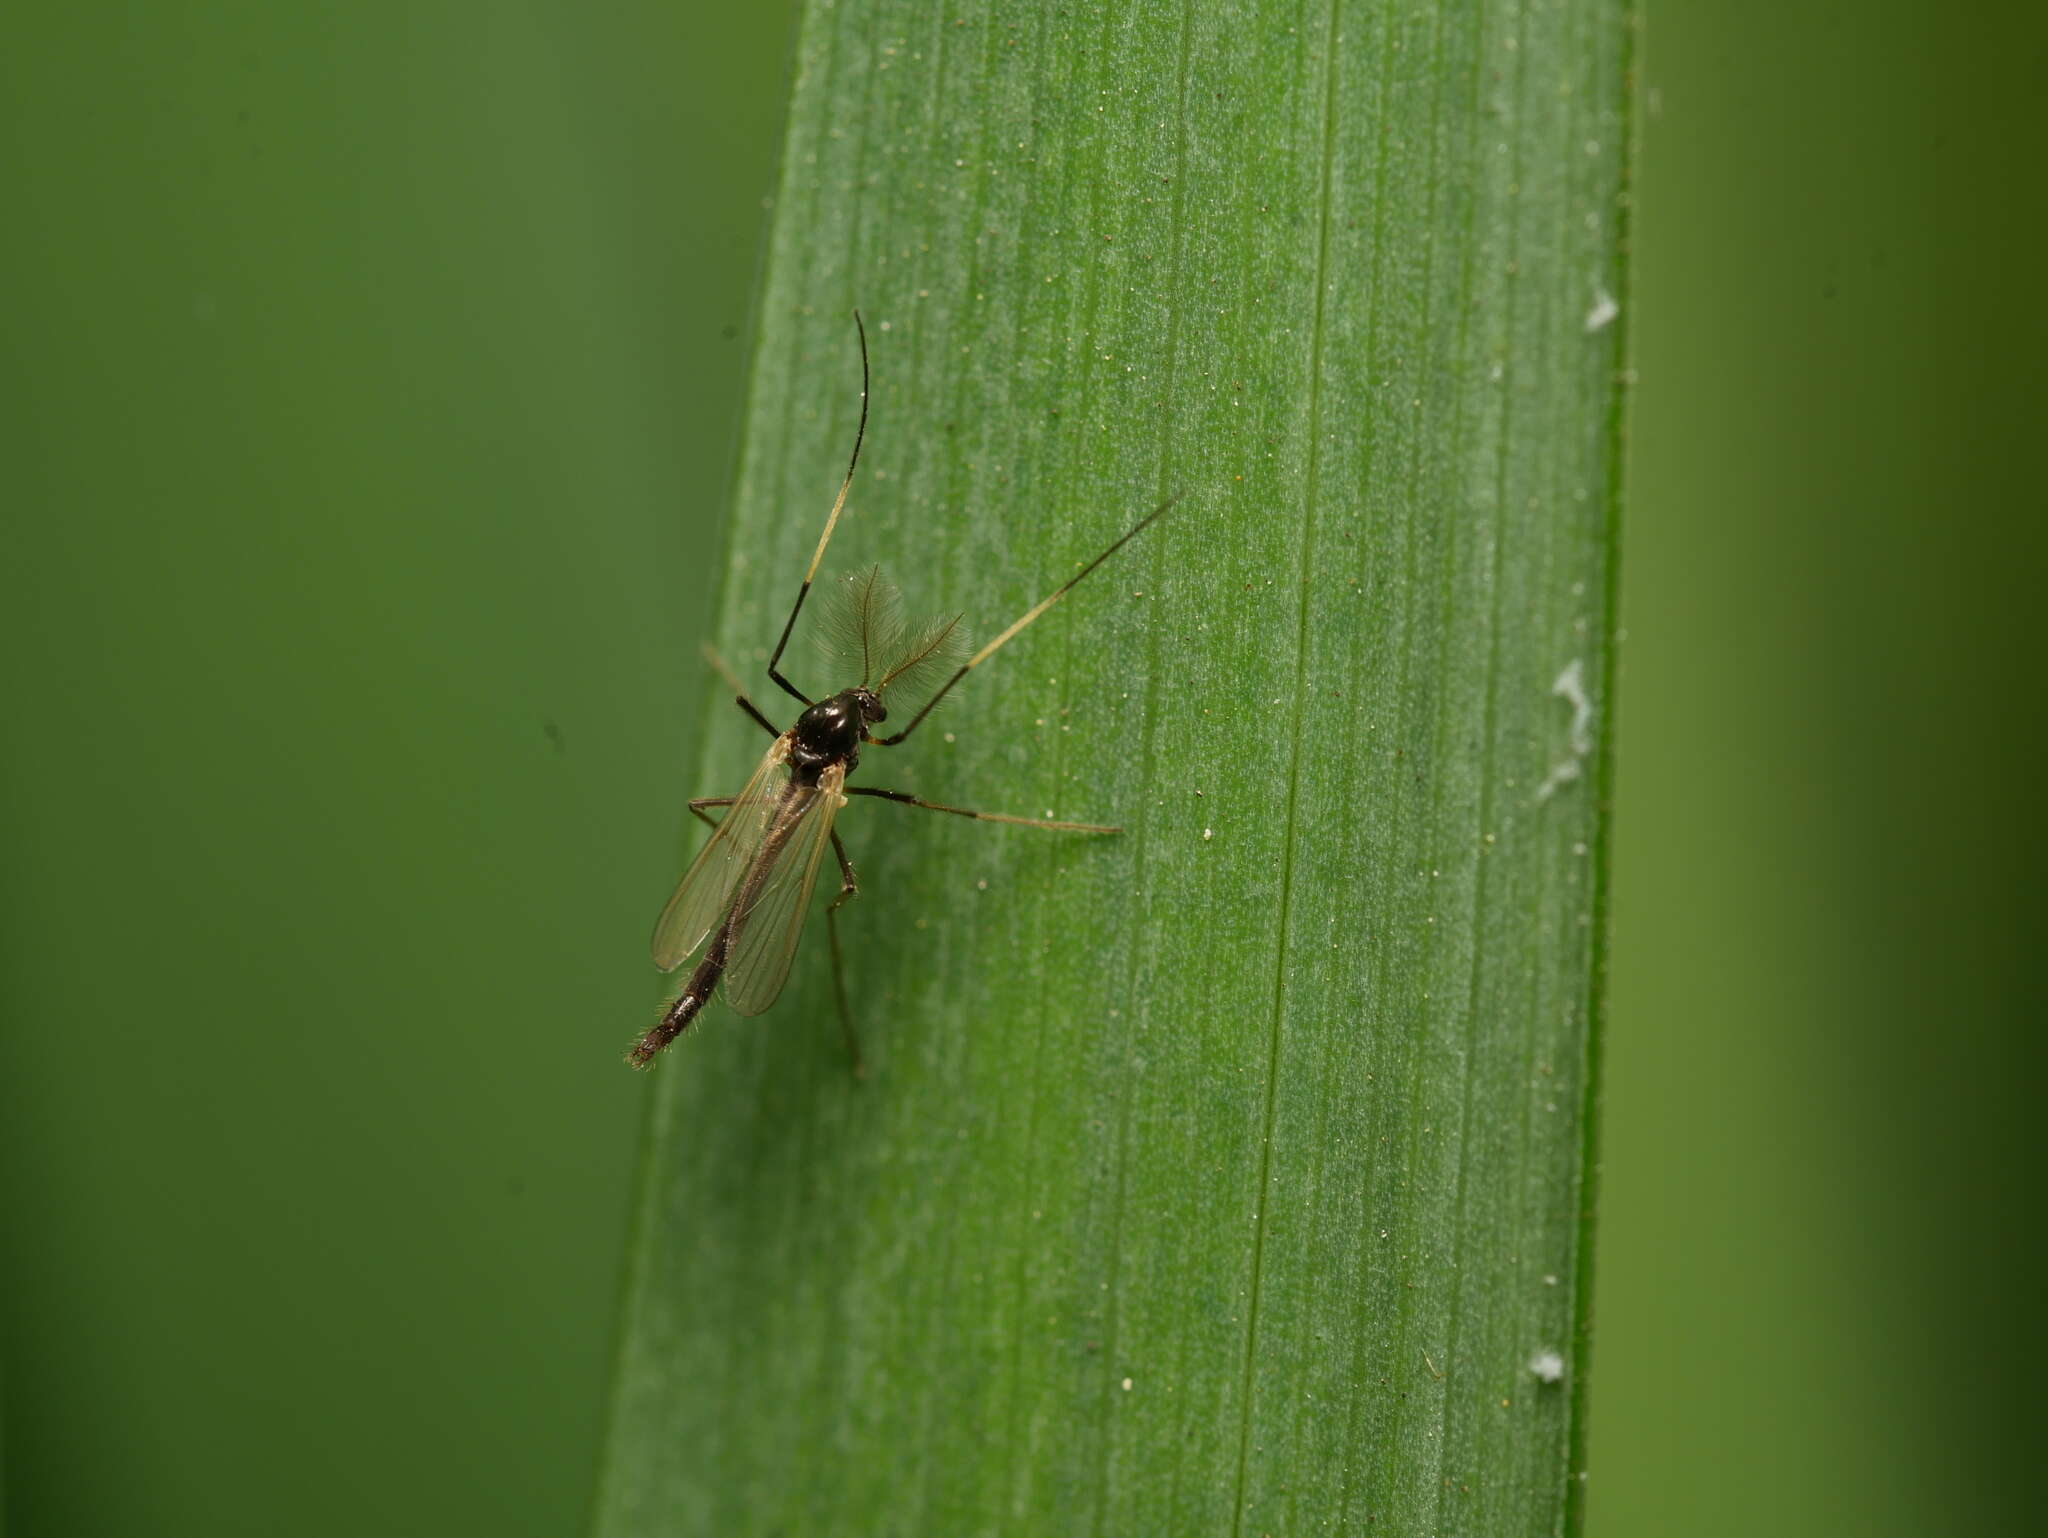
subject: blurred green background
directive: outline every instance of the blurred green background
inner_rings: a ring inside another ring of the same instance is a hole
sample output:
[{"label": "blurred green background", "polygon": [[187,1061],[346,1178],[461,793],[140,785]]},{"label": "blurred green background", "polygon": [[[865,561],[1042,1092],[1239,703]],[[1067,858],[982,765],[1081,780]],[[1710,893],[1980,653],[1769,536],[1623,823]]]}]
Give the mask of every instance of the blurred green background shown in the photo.
[{"label": "blurred green background", "polygon": [[[643,936],[675,870],[722,509],[785,85],[788,10],[546,4],[281,7],[222,3],[15,11],[0,56],[4,317],[0,1009],[0,1376],[8,1530],[33,1535],[577,1531],[593,1469],[644,1086],[615,1057],[657,998]],[[2041,1360],[2033,1159],[2042,906],[2024,790],[2038,759],[2033,603],[2042,574],[2040,219],[2029,156],[2048,26],[2016,9],[2002,22],[1799,2],[1652,7],[1642,74],[1619,801],[1591,1469],[1595,1537],[2020,1530]]]}]

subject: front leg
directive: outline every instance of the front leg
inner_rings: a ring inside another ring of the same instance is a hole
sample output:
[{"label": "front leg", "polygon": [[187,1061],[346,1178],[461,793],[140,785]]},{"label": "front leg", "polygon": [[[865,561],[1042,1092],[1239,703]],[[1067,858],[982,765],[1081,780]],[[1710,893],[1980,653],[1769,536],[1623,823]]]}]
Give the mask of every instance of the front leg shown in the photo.
[{"label": "front leg", "polygon": [[845,984],[843,959],[837,928],[836,911],[858,893],[857,878],[836,829],[830,836],[842,875],[842,887],[826,910],[835,992],[844,1035],[855,1078],[865,1078],[865,1067],[853,1021]]},{"label": "front leg", "polygon": [[703,656],[718,672],[733,692],[735,703],[772,736],[780,736],[781,732],[748,697],[743,683],[718,651],[708,641],[701,646]]},{"label": "front leg", "polygon": [[1098,834],[1114,834],[1122,831],[1120,827],[1031,818],[969,810],[931,802],[903,792],[864,787],[846,787],[845,793],[850,796],[868,796],[935,811],[981,820],[1038,828],[1051,831],[1068,831]]}]

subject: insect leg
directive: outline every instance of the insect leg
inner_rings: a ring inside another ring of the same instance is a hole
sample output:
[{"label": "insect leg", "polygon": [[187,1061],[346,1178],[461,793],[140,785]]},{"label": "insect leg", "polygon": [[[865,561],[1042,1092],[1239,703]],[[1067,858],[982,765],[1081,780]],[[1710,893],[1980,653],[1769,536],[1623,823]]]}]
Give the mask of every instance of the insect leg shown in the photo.
[{"label": "insect leg", "polygon": [[828,907],[826,912],[835,991],[842,1027],[855,1078],[865,1078],[864,1064],[853,1022],[845,984],[843,959],[837,928],[836,910],[858,893],[856,874],[836,831],[832,835],[832,843],[841,871],[842,887]]},{"label": "insect leg", "polygon": [[868,413],[869,379],[868,357],[864,326],[859,313],[856,309],[854,315],[859,340],[863,378],[859,424],[847,471],[787,621],[768,664],[768,677],[782,689],[808,706],[812,701],[780,674],[778,666],[843,508],[858,461]]},{"label": "insect leg", "polygon": [[1121,832],[1121,827],[1031,818],[971,810],[931,802],[906,793],[867,787],[846,787],[845,794],[875,797],[921,808],[981,820],[1059,831],[1111,834]]},{"label": "insect leg", "polygon": [[906,726],[892,735],[873,739],[878,745],[893,746],[905,740],[952,689],[975,668],[1031,624],[1113,554],[1171,508],[1181,495],[1177,494],[1163,502],[1116,540],[1110,546],[975,653],[926,702]]},{"label": "insect leg", "polygon": [[704,809],[710,807],[730,807],[738,797],[717,797],[695,798],[688,803],[690,812],[709,826],[715,828],[719,825],[706,815]]},{"label": "insect leg", "polygon": [[775,736],[781,735],[780,730],[774,726],[747,696],[745,686],[721,655],[710,643],[702,643],[701,651],[708,662],[716,669],[733,692],[736,704],[766,731]]}]

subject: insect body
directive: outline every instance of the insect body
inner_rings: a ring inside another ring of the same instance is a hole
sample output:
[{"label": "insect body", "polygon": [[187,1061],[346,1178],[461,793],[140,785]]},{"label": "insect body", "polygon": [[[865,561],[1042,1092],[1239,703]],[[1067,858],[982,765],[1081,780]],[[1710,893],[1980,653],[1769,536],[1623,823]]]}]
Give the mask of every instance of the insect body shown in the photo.
[{"label": "insect body", "polygon": [[[778,670],[850,488],[867,419],[867,359],[864,328],[860,328],[863,381],[861,420],[848,470],[767,670],[770,679],[806,707],[787,731],[776,728],[732,677],[737,705],[775,738],[739,795],[692,800],[691,811],[709,824],[708,809],[727,809],[657,921],[652,947],[655,964],[667,972],[700,957],[674,1002],[628,1054],[628,1063],[643,1068],[691,1022],[716,991],[741,1015],[758,1015],[773,1003],[786,979],[827,846],[836,856],[842,886],[827,912],[838,1004],[857,1072],[860,1055],[847,1008],[835,911],[858,891],[854,870],[833,827],[849,796],[866,796],[977,819],[1068,832],[1114,834],[1114,827],[979,812],[933,803],[902,792],[845,785],[865,745],[894,746],[908,738],[952,688],[1172,505],[1164,502],[1067,581],[971,656],[957,615],[918,628],[905,624],[896,592],[874,567],[842,582],[828,623],[850,668],[860,667],[859,683],[814,701]],[[882,737],[872,732],[889,718],[884,699],[892,690],[913,697],[946,675],[899,731]]]}]

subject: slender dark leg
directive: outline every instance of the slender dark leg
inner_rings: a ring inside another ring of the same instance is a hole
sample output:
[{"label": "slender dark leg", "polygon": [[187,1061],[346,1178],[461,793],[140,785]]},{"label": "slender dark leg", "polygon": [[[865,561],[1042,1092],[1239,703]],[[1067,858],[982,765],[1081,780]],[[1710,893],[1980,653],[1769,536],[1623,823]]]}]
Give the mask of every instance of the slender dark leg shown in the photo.
[{"label": "slender dark leg", "polygon": [[734,693],[735,703],[766,731],[775,736],[781,736],[780,730],[774,726],[747,696],[744,685],[722,656],[710,643],[702,643],[701,651],[704,657],[719,673]]},{"label": "slender dark leg", "polygon": [[843,960],[837,927],[836,911],[859,892],[854,870],[836,831],[832,835],[832,842],[842,875],[842,888],[829,905],[826,912],[835,991],[843,1031],[855,1078],[865,1078],[865,1067],[853,1021],[845,985]]},{"label": "slender dark leg", "polygon": [[879,745],[892,746],[906,739],[950,691],[971,671],[1032,623],[1119,549],[1161,516],[1177,502],[1179,493],[1165,501],[1128,530],[1100,554],[978,651],[950,677],[901,730],[890,736],[871,739]]},{"label": "slender dark leg", "polygon": [[1031,818],[969,810],[931,802],[906,793],[866,787],[846,787],[845,794],[875,797],[921,808],[986,821],[1039,828],[1052,831],[1068,831],[1101,834],[1113,834],[1121,831],[1121,827]]},{"label": "slender dark leg", "polygon": [[751,701],[745,693],[735,695],[735,703],[766,731],[772,736],[781,736],[780,732]]},{"label": "slender dark leg", "polygon": [[807,706],[813,701],[780,674],[778,666],[842,510],[858,461],[868,413],[869,373],[864,325],[857,309],[854,316],[859,337],[863,376],[860,417],[853,449],[846,474],[794,604],[768,664],[768,675],[773,682]]},{"label": "slender dark leg", "polygon": [[727,796],[720,797],[694,798],[689,803],[689,809],[693,815],[715,829],[719,824],[706,815],[704,809],[710,807],[730,807],[738,797]]}]

